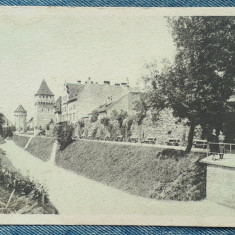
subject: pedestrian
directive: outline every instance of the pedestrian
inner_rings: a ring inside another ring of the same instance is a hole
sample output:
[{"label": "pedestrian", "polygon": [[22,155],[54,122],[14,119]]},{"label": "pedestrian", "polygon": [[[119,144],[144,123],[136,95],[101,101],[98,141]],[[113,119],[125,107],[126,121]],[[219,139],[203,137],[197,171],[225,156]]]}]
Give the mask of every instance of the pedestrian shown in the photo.
[{"label": "pedestrian", "polygon": [[223,158],[225,152],[225,148],[224,141],[225,137],[222,131],[220,131],[220,134],[218,138],[219,138],[219,153],[220,159],[224,159]]},{"label": "pedestrian", "polygon": [[212,156],[213,160],[215,160],[214,156],[219,152],[218,143],[218,138],[216,134],[216,130],[214,129],[213,128],[212,134],[210,136],[210,143],[211,141],[210,146],[210,154],[212,154],[213,158]]}]

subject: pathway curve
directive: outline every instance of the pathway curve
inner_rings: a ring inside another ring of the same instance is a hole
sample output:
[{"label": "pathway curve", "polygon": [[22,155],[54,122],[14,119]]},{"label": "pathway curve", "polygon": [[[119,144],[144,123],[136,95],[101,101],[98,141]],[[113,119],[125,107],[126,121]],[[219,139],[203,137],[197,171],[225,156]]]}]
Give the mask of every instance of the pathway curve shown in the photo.
[{"label": "pathway curve", "polygon": [[235,217],[235,210],[230,208],[219,205],[205,200],[198,202],[187,202],[165,201],[161,201],[135,196],[107,186],[97,182],[58,167],[48,162],[44,162],[36,158],[16,145],[12,141],[8,141],[0,147],[6,151],[6,157],[8,157],[16,168],[20,169],[23,175],[28,175],[36,180],[47,188],[51,202],[52,202],[61,214],[74,214],[78,215],[87,214],[106,215],[110,214],[115,215],[150,215],[163,216],[167,215],[188,216],[221,216],[221,214],[225,217]]}]

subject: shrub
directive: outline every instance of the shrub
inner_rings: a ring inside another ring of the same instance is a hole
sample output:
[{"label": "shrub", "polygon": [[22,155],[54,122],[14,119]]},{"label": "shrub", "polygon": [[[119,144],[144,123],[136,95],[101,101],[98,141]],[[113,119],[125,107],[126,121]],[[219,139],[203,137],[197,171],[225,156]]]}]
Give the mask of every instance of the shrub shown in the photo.
[{"label": "shrub", "polygon": [[73,139],[74,130],[74,126],[71,124],[67,122],[60,122],[62,123],[58,123],[55,129],[56,129],[56,137],[59,144],[60,150],[61,150],[65,149],[68,145],[72,143]]},{"label": "shrub", "polygon": [[4,127],[2,131],[2,136],[4,139],[9,137],[10,138],[14,137],[13,136],[13,127],[9,127],[11,126],[7,127]]},{"label": "shrub", "polygon": [[93,111],[92,114],[90,121],[92,122],[96,122],[98,119],[99,114],[98,111]]}]

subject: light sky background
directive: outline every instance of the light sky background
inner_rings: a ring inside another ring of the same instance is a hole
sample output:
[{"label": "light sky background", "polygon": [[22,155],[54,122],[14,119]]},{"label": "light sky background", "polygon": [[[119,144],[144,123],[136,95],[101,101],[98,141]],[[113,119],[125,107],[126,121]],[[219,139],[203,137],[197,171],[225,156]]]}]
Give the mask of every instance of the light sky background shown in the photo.
[{"label": "light sky background", "polygon": [[144,65],[155,61],[159,62],[164,58],[173,60],[175,49],[165,18],[145,9],[139,10],[137,15],[133,9],[128,10],[112,9],[108,11],[103,9],[77,9],[71,8],[57,9],[48,7],[39,9],[31,8],[16,8],[0,9],[0,82],[1,86],[0,97],[0,110],[14,123],[14,111],[20,103],[28,111],[28,119],[34,114],[34,95],[37,91],[42,80],[45,79],[56,98],[61,94],[64,82],[75,82],[80,79],[84,83],[89,76],[95,82],[101,83],[105,80],[109,80],[113,84],[117,82],[126,82],[127,77],[131,86],[136,86],[137,82],[146,71]]}]

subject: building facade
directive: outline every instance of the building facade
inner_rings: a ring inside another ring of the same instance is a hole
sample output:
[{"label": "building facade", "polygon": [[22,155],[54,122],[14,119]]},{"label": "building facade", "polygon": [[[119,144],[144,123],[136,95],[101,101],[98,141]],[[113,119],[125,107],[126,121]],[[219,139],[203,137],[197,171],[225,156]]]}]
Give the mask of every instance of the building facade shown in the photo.
[{"label": "building facade", "polygon": [[15,123],[16,131],[21,132],[27,131],[26,130],[26,124],[27,116],[27,112],[23,107],[22,105],[19,105],[17,109],[16,109],[14,113],[15,119]]},{"label": "building facade", "polygon": [[61,121],[69,121],[74,123],[81,119],[85,119],[89,117],[90,113],[102,105],[110,104],[120,99],[126,95],[136,90],[136,88],[129,87],[127,83],[116,83],[115,85],[111,85],[109,81],[106,81],[102,84],[95,83],[89,79],[83,85],[81,82],[70,84],[72,83],[66,83],[64,86],[64,92],[62,96],[61,109]]},{"label": "building facade", "polygon": [[55,103],[54,99],[54,95],[50,89],[49,88],[45,80],[43,80],[39,89],[35,95],[34,97],[35,105],[34,129],[45,129],[47,124],[52,120],[54,121],[55,119],[55,112],[54,107]]}]

